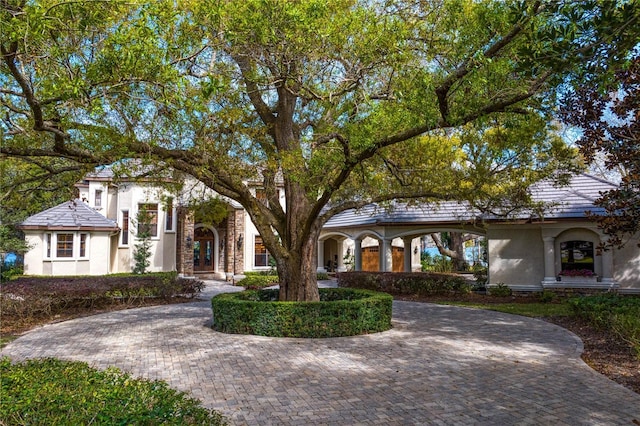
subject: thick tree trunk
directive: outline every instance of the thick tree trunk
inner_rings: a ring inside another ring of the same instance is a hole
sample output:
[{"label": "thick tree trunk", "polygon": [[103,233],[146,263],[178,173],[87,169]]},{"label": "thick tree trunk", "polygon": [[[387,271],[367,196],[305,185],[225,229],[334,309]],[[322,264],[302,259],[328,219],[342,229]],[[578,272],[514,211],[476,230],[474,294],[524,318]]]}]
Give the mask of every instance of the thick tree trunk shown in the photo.
[{"label": "thick tree trunk", "polygon": [[289,252],[289,258],[283,261],[278,262],[278,271],[280,279],[280,285],[279,300],[284,301],[319,301],[319,293],[317,283],[317,239],[309,237],[302,245],[299,249],[294,249]]}]

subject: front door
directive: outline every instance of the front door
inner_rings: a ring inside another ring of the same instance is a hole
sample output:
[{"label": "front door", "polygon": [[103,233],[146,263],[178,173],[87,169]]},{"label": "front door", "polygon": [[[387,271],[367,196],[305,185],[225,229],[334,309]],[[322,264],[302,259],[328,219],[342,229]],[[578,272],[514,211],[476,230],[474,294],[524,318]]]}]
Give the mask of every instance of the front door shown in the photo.
[{"label": "front door", "polygon": [[214,250],[215,246],[214,244],[215,240],[213,232],[205,227],[195,229],[194,235],[194,243],[193,247],[194,251],[194,272],[205,272],[214,271]]}]

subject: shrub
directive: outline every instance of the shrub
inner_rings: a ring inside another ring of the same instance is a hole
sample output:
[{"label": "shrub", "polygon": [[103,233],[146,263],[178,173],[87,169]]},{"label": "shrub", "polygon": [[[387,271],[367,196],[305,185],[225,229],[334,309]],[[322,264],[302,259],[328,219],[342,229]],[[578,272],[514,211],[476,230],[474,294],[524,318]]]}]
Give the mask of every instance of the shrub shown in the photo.
[{"label": "shrub", "polygon": [[538,300],[542,303],[548,303],[553,301],[556,297],[557,296],[555,292],[548,290],[543,290],[538,296]]},{"label": "shrub", "polygon": [[7,268],[6,269],[3,265],[0,271],[0,282],[3,282],[11,280],[16,278],[22,275],[23,273],[23,268],[20,266],[11,266]]},{"label": "shrub", "polygon": [[324,272],[321,272],[317,273],[317,280],[328,280],[329,278],[329,277],[328,273]]},{"label": "shrub", "polygon": [[619,337],[631,344],[640,359],[640,298],[629,296],[623,296],[612,294],[600,294],[569,299],[568,302],[576,315],[587,320],[598,327],[606,329],[611,331]]},{"label": "shrub", "polygon": [[226,333],[259,335],[277,337],[299,337],[312,338],[349,336],[384,331],[391,328],[392,296],[382,293],[357,289],[321,288],[320,293],[321,302],[278,302],[278,290],[254,290],[237,293],[220,294],[212,298],[213,322],[213,329]]},{"label": "shrub", "polygon": [[470,291],[470,287],[464,278],[451,274],[421,273],[366,272],[346,272],[338,274],[338,286],[342,287],[359,288],[385,292],[393,294],[428,296],[435,295],[466,294]]},{"label": "shrub", "polygon": [[176,272],[139,275],[121,274],[85,277],[22,277],[12,281],[0,284],[0,310],[3,315],[3,321],[14,321],[48,317],[62,313],[66,310],[75,308],[86,309],[115,304],[135,305],[141,303],[147,298],[152,297],[168,299],[177,296],[194,297],[201,291],[204,285],[201,281],[178,278]]},{"label": "shrub", "polygon": [[503,297],[507,297],[512,295],[512,289],[503,283],[498,283],[497,285],[491,286],[488,289],[488,293],[490,296]]},{"label": "shrub", "polygon": [[236,281],[236,285],[245,287],[245,289],[250,290],[256,290],[275,285],[279,283],[279,277],[276,275],[267,275],[257,274],[255,275],[247,273],[245,278],[238,281]]},{"label": "shrub", "polygon": [[479,263],[473,265],[472,271],[475,281],[474,288],[480,290],[486,289],[486,285],[488,281],[487,268]]},{"label": "shrub", "polygon": [[427,272],[445,273],[453,271],[453,262],[450,258],[439,255],[432,256],[428,253],[423,253],[421,257],[421,265],[422,271]]},{"label": "shrub", "polygon": [[114,368],[98,371],[81,362],[74,362],[51,359],[31,360],[13,365],[7,357],[0,360],[0,369],[2,404],[0,404],[0,424],[15,425],[40,424],[120,424],[221,425],[225,423],[220,414],[202,407],[198,401],[168,387],[165,382],[136,379]]}]

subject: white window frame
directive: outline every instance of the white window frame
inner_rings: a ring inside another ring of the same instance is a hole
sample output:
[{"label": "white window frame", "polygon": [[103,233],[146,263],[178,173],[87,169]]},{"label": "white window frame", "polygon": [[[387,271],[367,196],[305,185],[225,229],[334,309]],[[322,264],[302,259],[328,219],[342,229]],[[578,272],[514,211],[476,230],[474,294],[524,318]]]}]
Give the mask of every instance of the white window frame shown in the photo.
[{"label": "white window frame", "polygon": [[102,188],[101,188],[94,190],[94,207],[97,211],[98,210],[102,209],[103,205],[103,192]]},{"label": "white window frame", "polygon": [[[164,221],[164,233],[175,233],[177,224],[176,221],[176,209],[174,205],[174,199],[169,197],[169,201],[163,210],[164,214],[163,223]],[[170,217],[172,221],[169,221],[169,213],[171,213]],[[169,230],[169,224],[171,227]]]},{"label": "white window frame", "polygon": [[[124,209],[120,211],[120,217],[121,231],[118,242],[118,247],[129,247],[131,238],[131,218],[129,209]],[[126,231],[127,240],[126,243],[122,241],[125,234]],[[125,227],[125,211],[127,216],[126,219],[126,230]]]},{"label": "white window frame", "polygon": [[[90,244],[91,236],[90,232],[70,231],[55,231],[44,233],[43,240],[43,256],[44,260],[53,261],[65,261],[88,260],[90,257]],[[72,234],[72,257],[64,257],[58,256],[58,234]],[[85,240],[85,256],[80,256],[81,235],[86,235]]]},{"label": "white window frame", "polygon": [[[77,235],[78,242],[77,246],[78,246],[77,252],[78,256],[78,259],[89,259],[90,255],[90,244],[91,236],[89,232],[79,232]],[[81,253],[82,235],[85,235],[84,249],[85,251],[84,255],[81,255]]]},{"label": "white window frame", "polygon": [[[147,202],[138,202],[136,208],[136,213],[135,218],[137,218],[140,211],[140,205],[155,205],[156,207],[155,214],[156,212],[156,236],[152,235],[150,239],[154,241],[160,240],[161,231],[164,227],[161,228],[161,221],[160,223],[161,217],[160,211],[161,204],[157,201],[151,201]],[[135,225],[136,231],[134,238],[138,239],[139,227],[140,226],[137,222]]]}]

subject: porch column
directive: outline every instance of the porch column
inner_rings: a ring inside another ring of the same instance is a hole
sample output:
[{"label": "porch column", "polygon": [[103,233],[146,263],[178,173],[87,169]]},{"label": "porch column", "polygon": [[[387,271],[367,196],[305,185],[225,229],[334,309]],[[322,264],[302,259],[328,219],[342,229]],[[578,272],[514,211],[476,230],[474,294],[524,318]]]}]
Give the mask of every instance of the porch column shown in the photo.
[{"label": "porch column", "polygon": [[362,239],[354,239],[354,271],[361,271],[362,269]]},{"label": "porch column", "polygon": [[546,283],[552,283],[556,281],[555,264],[555,249],[554,247],[555,237],[547,236],[543,237],[544,249],[544,272],[545,276],[543,281]]},{"label": "porch column", "polygon": [[382,250],[380,250],[381,256],[381,271],[386,272],[392,272],[393,270],[392,264],[393,260],[392,255],[392,239],[383,239],[382,244]]},{"label": "porch column", "polygon": [[325,267],[324,269],[324,249],[325,241],[319,239],[317,245],[318,245],[317,262],[317,272],[320,273],[326,273],[327,271]]},{"label": "porch column", "polygon": [[346,271],[346,268],[344,264],[344,239],[339,239],[341,240],[337,240],[337,256],[338,254],[337,267],[336,272],[342,272]]},{"label": "porch column", "polygon": [[412,243],[413,239],[409,237],[403,237],[404,249],[404,272],[412,272],[412,255],[413,257]]}]

